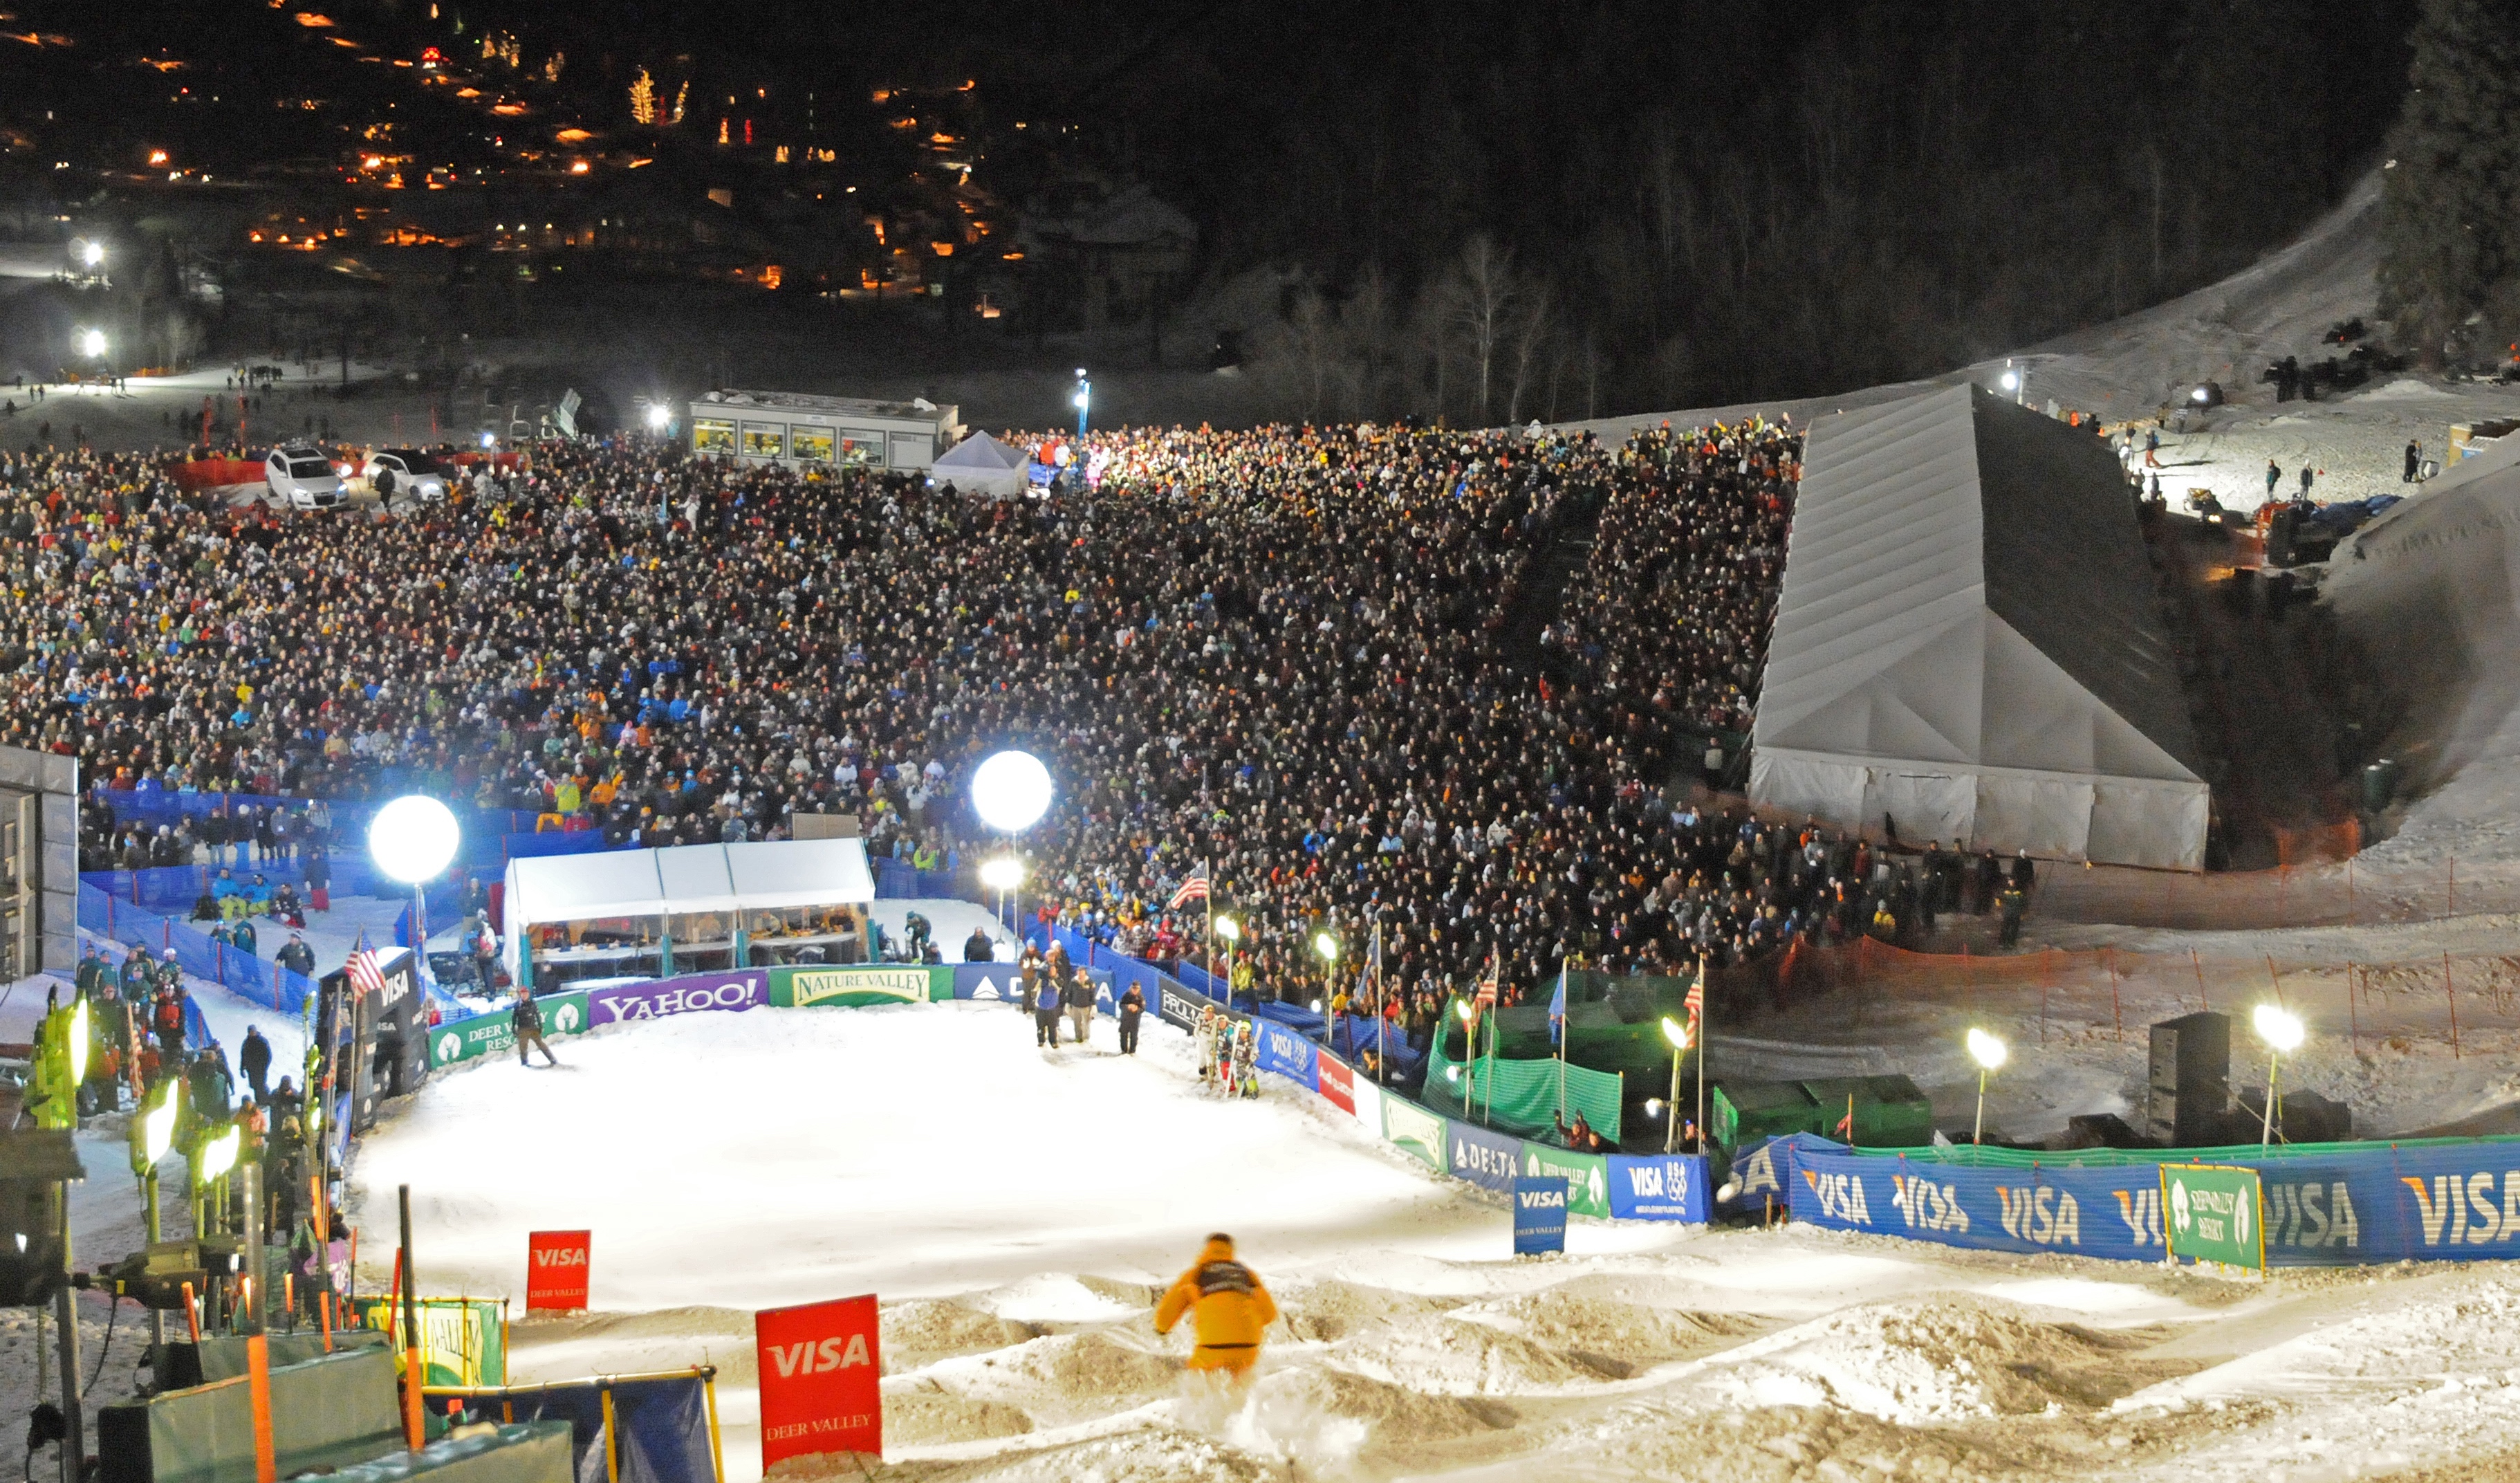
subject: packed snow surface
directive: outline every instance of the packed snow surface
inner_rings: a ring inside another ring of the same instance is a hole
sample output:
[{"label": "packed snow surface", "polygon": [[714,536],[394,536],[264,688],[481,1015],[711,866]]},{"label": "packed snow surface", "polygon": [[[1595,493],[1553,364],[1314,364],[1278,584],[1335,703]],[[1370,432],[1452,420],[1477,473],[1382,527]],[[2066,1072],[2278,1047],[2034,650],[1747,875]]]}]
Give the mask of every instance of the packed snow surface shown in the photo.
[{"label": "packed snow surface", "polygon": [[[561,1070],[492,1060],[437,1078],[366,1141],[355,1173],[366,1284],[383,1281],[394,1186],[412,1185],[423,1289],[520,1296],[527,1231],[592,1228],[594,1312],[516,1324],[516,1373],[541,1379],[715,1362],[730,1474],[757,1472],[751,1311],[874,1290],[883,1299],[887,1476],[925,1479],[1875,1477],[2296,1479],[2381,1477],[2398,1467],[2498,1457],[2520,1390],[2520,1276],[2502,1264],[2224,1279],[2072,1258],[2012,1258],[1794,1228],[1724,1231],[1576,1220],[1565,1258],[1513,1261],[1504,1203],[1412,1164],[1319,1099],[1273,1079],[1258,1102],[1211,1099],[1190,1079],[1186,1038],[1150,1021],[1140,1056],[1120,1056],[1107,1019],[1090,1046],[1043,1051],[1014,1008],[968,1003],[853,1011],[702,1013],[560,1040]],[[1232,1231],[1284,1311],[1250,1393],[1211,1397],[1185,1382],[1186,1333],[1153,1334],[1152,1303],[1212,1229]]]}]

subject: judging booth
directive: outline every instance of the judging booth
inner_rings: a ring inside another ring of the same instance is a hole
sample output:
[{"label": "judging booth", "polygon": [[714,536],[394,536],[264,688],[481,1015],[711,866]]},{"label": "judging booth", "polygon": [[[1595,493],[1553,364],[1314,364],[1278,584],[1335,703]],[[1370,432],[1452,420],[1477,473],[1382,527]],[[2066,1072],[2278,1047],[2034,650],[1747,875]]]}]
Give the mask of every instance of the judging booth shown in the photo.
[{"label": "judging booth", "polygon": [[510,860],[503,893],[505,953],[513,979],[542,991],[578,980],[660,977],[760,966],[840,964],[866,961],[874,881],[861,840],[833,838],[686,846]]}]

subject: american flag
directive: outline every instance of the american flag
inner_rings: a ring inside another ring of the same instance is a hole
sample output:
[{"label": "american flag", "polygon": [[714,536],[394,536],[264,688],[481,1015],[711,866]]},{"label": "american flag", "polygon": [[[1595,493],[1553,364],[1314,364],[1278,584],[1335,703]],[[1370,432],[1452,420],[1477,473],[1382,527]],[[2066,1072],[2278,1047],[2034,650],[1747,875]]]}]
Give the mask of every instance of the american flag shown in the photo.
[{"label": "american flag", "polygon": [[364,948],[351,954],[347,960],[346,972],[350,983],[364,995],[382,995],[385,986],[375,950]]},{"label": "american flag", "polygon": [[1166,910],[1179,910],[1189,902],[1207,899],[1209,895],[1209,883],[1206,872],[1203,866],[1192,871],[1172,896]]},{"label": "american flag", "polygon": [[1474,1003],[1482,1012],[1491,1010],[1497,1005],[1499,994],[1499,981],[1493,963],[1490,971],[1478,981],[1475,987]]},{"label": "american flag", "polygon": [[1705,971],[1702,960],[1699,972],[1687,992],[1685,999],[1686,1011],[1693,1022],[1701,1017],[1704,1004]]}]

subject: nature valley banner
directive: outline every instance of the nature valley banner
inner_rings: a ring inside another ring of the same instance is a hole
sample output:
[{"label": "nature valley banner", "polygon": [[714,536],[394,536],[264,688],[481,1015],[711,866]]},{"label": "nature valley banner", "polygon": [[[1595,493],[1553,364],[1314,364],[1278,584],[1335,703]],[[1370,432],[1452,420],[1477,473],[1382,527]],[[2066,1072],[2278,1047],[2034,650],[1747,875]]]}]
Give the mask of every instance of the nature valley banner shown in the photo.
[{"label": "nature valley banner", "polygon": [[1447,1172],[1446,1120],[1398,1097],[1387,1096],[1380,1099],[1382,1113],[1382,1127],[1384,1138],[1406,1153],[1424,1162],[1438,1172]]},{"label": "nature valley banner", "polygon": [[851,965],[823,967],[787,967],[768,969],[770,1004],[788,1008],[855,1007],[900,1003],[922,1003],[953,997],[952,968],[918,965]]}]

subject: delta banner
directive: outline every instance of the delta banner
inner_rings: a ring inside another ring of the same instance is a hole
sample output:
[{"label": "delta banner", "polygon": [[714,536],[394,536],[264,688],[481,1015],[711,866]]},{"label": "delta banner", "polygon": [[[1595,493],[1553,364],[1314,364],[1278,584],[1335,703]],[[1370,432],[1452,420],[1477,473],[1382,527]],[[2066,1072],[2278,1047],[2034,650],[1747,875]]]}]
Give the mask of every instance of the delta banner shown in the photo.
[{"label": "delta banner", "polygon": [[768,1003],[781,1008],[858,1007],[901,1003],[922,1003],[954,997],[954,971],[945,966],[898,965],[850,965],[816,967],[784,967],[768,969]]},{"label": "delta banner", "polygon": [[776,1463],[790,1458],[840,1453],[881,1454],[880,1362],[878,1300],[873,1294],[759,1313],[755,1314],[762,1468],[766,1475]]},{"label": "delta banner", "polygon": [[1708,1222],[1711,1211],[1710,1184],[1706,1158],[1699,1155],[1669,1154],[1644,1156],[1611,1155],[1606,1158],[1609,1213],[1613,1218],[1699,1223]]},{"label": "delta banner", "polygon": [[[446,1022],[430,1030],[429,1056],[432,1069],[515,1050],[513,1010],[502,1010],[465,1019]],[[546,1037],[583,1033],[593,1022],[587,992],[569,992],[536,997],[544,1017]]]},{"label": "delta banner", "polygon": [[1383,1137],[1403,1152],[1421,1161],[1436,1172],[1445,1172],[1448,1166],[1446,1146],[1447,1120],[1398,1097],[1386,1096],[1380,1099]]},{"label": "delta banner", "polygon": [[575,1312],[589,1308],[591,1231],[582,1231],[529,1233],[527,1285],[525,1307],[527,1312]]},{"label": "delta banner", "polygon": [[1447,1120],[1447,1171],[1457,1178],[1496,1192],[1510,1193],[1520,1170],[1523,1141],[1516,1137],[1457,1120]]},{"label": "delta banner", "polygon": [[611,986],[589,991],[590,1023],[596,1026],[646,1020],[704,1011],[743,1011],[769,1002],[764,970],[740,970],[723,973],[689,975]]},{"label": "delta banner", "polygon": [[1513,1253],[1517,1256],[1564,1252],[1570,1189],[1564,1179],[1525,1177],[1510,1181],[1513,1203]]},{"label": "delta banner", "polygon": [[2171,1256],[2253,1270],[2265,1267],[2264,1224],[2261,1215],[2261,1177],[2257,1170],[2221,1166],[2167,1163],[2159,1166],[2162,1205],[2169,1218],[2163,1228]]},{"label": "delta banner", "polygon": [[[2159,1262],[2167,1254],[2162,1175],[2158,1161],[1969,1166],[1888,1153],[1855,1153],[1807,1134],[1770,1146],[1770,1171],[1785,1185],[1793,1219],[1822,1226],[2007,1252],[2068,1251],[2093,1257]],[[2260,1178],[2261,1236],[2268,1266],[2341,1266],[2410,1260],[2472,1260],[2520,1258],[2520,1141],[2439,1140],[2396,1144],[2320,1145],[2262,1157],[2256,1148],[2202,1150],[2221,1163],[2254,1170]]]},{"label": "delta banner", "polygon": [[1319,1089],[1319,1048],[1292,1029],[1270,1020],[1254,1018],[1249,1021],[1256,1031],[1255,1063],[1258,1069],[1282,1076],[1310,1090]]},{"label": "delta banner", "polygon": [[1570,1213],[1605,1219],[1613,1214],[1608,1187],[1607,1160],[1601,1155],[1578,1152],[1527,1141],[1521,1145],[1523,1178],[1551,1178],[1564,1182],[1567,1193],[1566,1210]]}]

